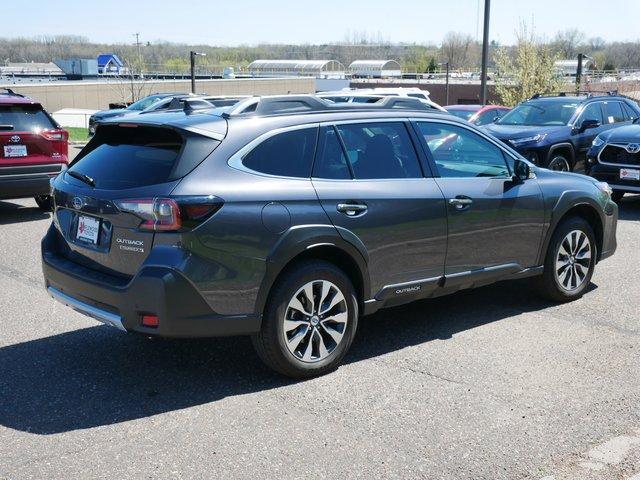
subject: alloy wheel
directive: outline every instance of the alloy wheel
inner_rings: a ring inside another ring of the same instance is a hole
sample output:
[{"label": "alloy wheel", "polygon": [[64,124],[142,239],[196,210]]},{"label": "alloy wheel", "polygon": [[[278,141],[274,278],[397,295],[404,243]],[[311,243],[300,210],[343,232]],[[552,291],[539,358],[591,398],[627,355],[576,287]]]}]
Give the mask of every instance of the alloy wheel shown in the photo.
[{"label": "alloy wheel", "polygon": [[561,243],[557,253],[555,267],[556,277],[560,286],[567,291],[574,291],[583,285],[588,276],[589,270],[591,266],[592,256],[592,248],[591,243],[586,233],[580,230],[573,230],[567,234]]},{"label": "alloy wheel", "polygon": [[316,280],[307,283],[303,286],[293,295],[286,308],[283,321],[283,332],[285,345],[290,353],[299,360],[309,363],[314,363],[325,359],[336,349],[341,342],[345,334],[348,320],[348,309],[346,300],[344,295],[336,285],[326,280]]},{"label": "alloy wheel", "polygon": [[549,162],[548,169],[556,171],[570,171],[569,161],[563,157],[559,156],[554,158]]}]

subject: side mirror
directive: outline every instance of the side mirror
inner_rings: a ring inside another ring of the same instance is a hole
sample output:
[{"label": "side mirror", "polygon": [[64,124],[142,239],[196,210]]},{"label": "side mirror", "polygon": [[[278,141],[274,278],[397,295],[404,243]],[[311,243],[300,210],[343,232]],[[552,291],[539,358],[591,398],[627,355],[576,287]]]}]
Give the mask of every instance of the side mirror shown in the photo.
[{"label": "side mirror", "polygon": [[581,122],[579,130],[582,132],[586,131],[588,129],[596,128],[600,127],[601,123],[601,122],[595,119],[586,119]]},{"label": "side mirror", "polygon": [[522,183],[530,177],[530,168],[529,164],[521,160],[516,159],[514,163],[514,172],[513,177],[515,182]]}]

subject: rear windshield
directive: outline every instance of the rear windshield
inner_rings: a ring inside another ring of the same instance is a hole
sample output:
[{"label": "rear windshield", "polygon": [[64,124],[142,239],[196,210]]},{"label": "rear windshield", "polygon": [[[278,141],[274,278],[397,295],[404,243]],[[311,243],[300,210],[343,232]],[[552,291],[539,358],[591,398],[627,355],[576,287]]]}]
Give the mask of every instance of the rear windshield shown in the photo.
[{"label": "rear windshield", "polygon": [[179,133],[174,129],[142,126],[132,127],[124,127],[113,125],[104,125],[99,127],[95,136],[71,165],[69,169],[90,177],[95,183],[95,188],[111,190],[125,189],[163,183],[180,178],[188,173],[206,158],[220,142],[216,140],[186,132]]},{"label": "rear windshield", "polygon": [[55,128],[57,127],[50,118],[42,109],[41,105],[0,105],[0,126],[2,130],[8,130],[20,132],[38,132]]}]

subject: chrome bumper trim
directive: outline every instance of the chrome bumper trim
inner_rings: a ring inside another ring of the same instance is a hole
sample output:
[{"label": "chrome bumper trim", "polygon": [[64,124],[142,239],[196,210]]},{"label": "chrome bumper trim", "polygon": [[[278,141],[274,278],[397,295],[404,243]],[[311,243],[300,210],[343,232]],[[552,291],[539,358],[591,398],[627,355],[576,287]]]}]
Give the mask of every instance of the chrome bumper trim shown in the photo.
[{"label": "chrome bumper trim", "polygon": [[53,287],[48,287],[47,291],[57,301],[83,314],[108,325],[119,329],[126,332],[126,330],[123,325],[121,317],[117,315],[87,304],[65,294]]}]

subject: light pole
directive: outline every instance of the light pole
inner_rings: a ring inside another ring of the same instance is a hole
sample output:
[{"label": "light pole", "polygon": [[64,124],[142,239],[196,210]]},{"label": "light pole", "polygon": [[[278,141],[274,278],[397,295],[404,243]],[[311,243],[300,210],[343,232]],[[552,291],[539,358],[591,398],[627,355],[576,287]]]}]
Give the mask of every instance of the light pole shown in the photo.
[{"label": "light pole", "polygon": [[450,64],[448,61],[444,63],[440,63],[439,66],[445,65],[446,69],[446,73],[445,94],[445,105],[449,105],[449,84],[450,68]]},{"label": "light pole", "polygon": [[206,56],[206,53],[201,53],[193,51],[190,51],[190,63],[191,85],[191,93],[195,93],[196,89],[195,88],[195,57],[198,56]]},{"label": "light pole", "polygon": [[490,0],[485,0],[484,15],[484,26],[483,35],[482,56],[481,79],[481,104],[486,106],[487,100],[487,70],[488,58],[489,36],[490,5]]}]

